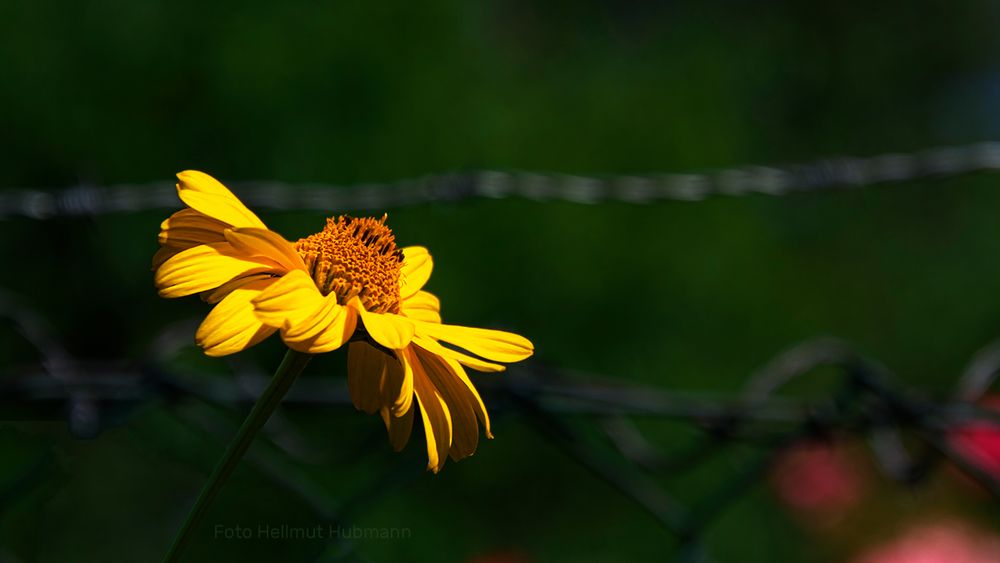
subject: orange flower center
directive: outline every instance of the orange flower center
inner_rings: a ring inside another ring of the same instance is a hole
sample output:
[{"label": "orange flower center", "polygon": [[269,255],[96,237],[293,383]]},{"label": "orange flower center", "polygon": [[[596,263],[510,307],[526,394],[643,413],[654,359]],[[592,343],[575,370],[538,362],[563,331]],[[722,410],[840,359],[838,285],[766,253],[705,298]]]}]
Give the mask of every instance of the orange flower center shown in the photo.
[{"label": "orange flower center", "polygon": [[385,224],[386,214],[381,219],[367,218],[355,218],[343,215],[336,218],[328,218],[324,229],[320,232],[298,240],[295,246],[320,291],[325,295],[335,293],[340,304],[346,304],[354,295],[358,296],[367,311],[382,313],[399,313],[399,280],[403,258],[402,251],[397,248],[392,231]]}]

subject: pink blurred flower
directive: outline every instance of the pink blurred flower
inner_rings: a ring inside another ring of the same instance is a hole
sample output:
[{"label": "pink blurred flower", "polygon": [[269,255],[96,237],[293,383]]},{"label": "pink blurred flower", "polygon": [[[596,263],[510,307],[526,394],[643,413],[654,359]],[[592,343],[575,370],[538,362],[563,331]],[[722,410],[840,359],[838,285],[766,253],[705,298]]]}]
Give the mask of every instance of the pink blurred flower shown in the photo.
[{"label": "pink blurred flower", "polygon": [[778,497],[791,508],[818,516],[837,516],[855,506],[863,496],[865,480],[856,462],[841,445],[833,442],[814,441],[801,443],[782,452],[773,463],[771,474],[771,482]]},{"label": "pink blurred flower", "polygon": [[[1000,425],[989,421],[975,421],[953,429],[949,432],[948,439],[951,446],[964,456],[997,479],[1000,479]],[[993,395],[981,401],[981,406],[994,410],[1000,411],[1000,396]]]},{"label": "pink blurred flower", "polygon": [[1000,563],[1000,538],[971,529],[957,522],[943,521],[911,528],[901,536],[885,544],[877,546],[855,559],[853,563]]}]

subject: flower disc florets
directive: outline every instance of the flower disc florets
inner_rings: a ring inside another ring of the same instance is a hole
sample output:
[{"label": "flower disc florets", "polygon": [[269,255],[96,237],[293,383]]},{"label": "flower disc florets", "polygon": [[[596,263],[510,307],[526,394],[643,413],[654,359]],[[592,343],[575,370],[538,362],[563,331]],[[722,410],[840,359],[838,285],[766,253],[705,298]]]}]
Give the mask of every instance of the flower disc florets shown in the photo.
[{"label": "flower disc florets", "polygon": [[355,218],[343,215],[335,218],[328,218],[324,230],[297,241],[295,247],[320,291],[325,295],[335,293],[339,304],[346,304],[354,295],[358,296],[367,311],[381,313],[398,313],[400,301],[399,281],[403,257],[402,251],[397,248],[392,231],[385,224],[386,214],[381,219],[369,218]]}]

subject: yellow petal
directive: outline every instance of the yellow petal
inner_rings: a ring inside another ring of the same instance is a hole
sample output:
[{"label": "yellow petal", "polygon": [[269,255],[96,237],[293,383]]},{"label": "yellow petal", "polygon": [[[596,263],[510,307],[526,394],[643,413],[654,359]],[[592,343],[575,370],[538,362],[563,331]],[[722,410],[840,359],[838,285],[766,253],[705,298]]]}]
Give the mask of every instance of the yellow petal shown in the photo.
[{"label": "yellow petal", "polygon": [[300,270],[293,270],[280,278],[279,280],[253,300],[255,313],[261,321],[273,327],[281,327],[285,325],[286,320],[302,320],[318,310],[323,303],[324,298],[309,275]]},{"label": "yellow petal", "polygon": [[401,301],[401,313],[406,317],[427,322],[437,323],[441,323],[440,308],[440,302],[437,297],[432,294],[425,291],[418,291],[413,295]]},{"label": "yellow petal", "polygon": [[419,404],[424,426],[429,461],[428,468],[436,473],[444,466],[451,444],[452,430],[451,415],[441,396],[431,383],[421,364],[410,348],[403,350],[407,360],[412,366],[414,375],[414,392]]},{"label": "yellow petal", "polygon": [[356,409],[372,414],[385,406],[382,402],[382,395],[379,387],[386,370],[385,354],[362,342],[352,342],[348,348],[348,384],[352,401]]},{"label": "yellow petal", "polygon": [[403,248],[404,258],[400,278],[400,299],[406,299],[417,293],[427,282],[432,272],[433,264],[431,256],[426,248],[417,246]]},{"label": "yellow petal", "polygon": [[278,278],[272,273],[260,273],[258,274],[252,274],[247,276],[235,278],[213,290],[202,293],[202,299],[208,303],[217,303],[223,299],[233,291],[249,283],[260,280],[267,279],[277,281]]},{"label": "yellow petal", "polygon": [[418,347],[413,347],[414,352],[419,359],[426,375],[445,403],[452,418],[452,439],[449,456],[456,461],[474,453],[478,444],[479,430],[473,404],[479,397],[477,393],[474,399],[463,383],[451,370],[444,359]]},{"label": "yellow petal", "polygon": [[353,297],[348,305],[359,313],[367,333],[376,342],[390,349],[397,350],[404,348],[408,345],[413,336],[415,329],[413,322],[403,316],[390,313],[383,314],[366,312],[359,298]]},{"label": "yellow petal", "polygon": [[402,368],[402,380],[398,394],[390,409],[394,416],[401,417],[412,411],[412,402],[414,394],[414,382],[413,369],[411,364],[407,359],[407,355],[401,352],[397,352],[397,356]]},{"label": "yellow petal", "polygon": [[297,351],[313,354],[325,353],[339,348],[350,339],[355,330],[357,322],[356,310],[338,305],[335,294],[328,294],[322,301],[315,311],[304,317],[288,317],[282,327],[282,338],[289,347]]},{"label": "yellow petal", "polygon": [[274,282],[272,278],[251,281],[234,290],[214,307],[196,332],[196,342],[208,356],[222,356],[241,351],[258,343],[275,332],[274,328],[263,325],[254,314],[251,299]]},{"label": "yellow petal", "polygon": [[435,354],[445,363],[453,377],[465,387],[465,391],[456,393],[466,395],[469,400],[471,406],[477,415],[484,428],[486,436],[491,439],[493,438],[489,416],[484,403],[476,388],[471,381],[460,363],[454,359],[447,356],[443,356],[430,349],[424,348],[421,342],[418,346],[428,351],[426,353]]},{"label": "yellow petal", "polygon": [[412,432],[413,414],[414,409],[410,409],[400,417],[396,417],[391,414],[389,407],[382,407],[380,412],[387,429],[391,445],[396,452],[401,451],[405,446]]},{"label": "yellow petal", "polygon": [[154,255],[151,262],[151,270],[155,271],[164,263],[171,258],[185,249],[181,249],[170,247],[160,247]]},{"label": "yellow petal", "polygon": [[348,349],[348,383],[351,396],[356,408],[372,414],[384,408],[388,408],[397,401],[403,380],[404,369],[396,358],[363,342],[352,342]]},{"label": "yellow petal", "polygon": [[489,360],[508,363],[519,361],[531,356],[534,349],[532,343],[524,337],[508,332],[486,329],[430,323],[418,321],[421,333],[438,340],[443,340],[474,354]]},{"label": "yellow petal", "polygon": [[154,277],[160,296],[171,298],[184,296],[215,288],[234,278],[259,273],[274,272],[280,267],[272,261],[261,257],[248,257],[235,249],[228,243],[214,243],[190,248],[175,255],[162,264],[157,270]]},{"label": "yellow petal", "polygon": [[431,338],[425,337],[417,333],[412,341],[419,346],[440,356],[458,361],[461,365],[483,372],[500,372],[505,371],[506,367],[502,365],[486,361],[443,346]]},{"label": "yellow petal", "polygon": [[202,172],[189,170],[182,172],[177,175],[179,181],[177,188],[179,197],[185,204],[209,217],[216,219],[233,227],[249,227],[266,229],[266,225],[253,213],[231,192],[216,179]]},{"label": "yellow petal", "polygon": [[162,222],[158,240],[161,245],[181,249],[202,244],[226,241],[223,233],[229,226],[222,222],[208,217],[193,209],[184,209],[175,213],[170,217]]},{"label": "yellow petal", "polygon": [[202,244],[225,242],[223,231],[229,227],[225,224],[205,216],[193,209],[183,209],[162,222],[158,240],[162,247],[154,255],[151,269],[155,270],[167,260],[178,253],[189,248]]},{"label": "yellow petal", "polygon": [[267,229],[249,228],[237,228],[224,231],[224,236],[234,247],[250,256],[262,256],[267,257],[282,265],[286,271],[306,269],[305,264],[293,245],[278,234]]}]

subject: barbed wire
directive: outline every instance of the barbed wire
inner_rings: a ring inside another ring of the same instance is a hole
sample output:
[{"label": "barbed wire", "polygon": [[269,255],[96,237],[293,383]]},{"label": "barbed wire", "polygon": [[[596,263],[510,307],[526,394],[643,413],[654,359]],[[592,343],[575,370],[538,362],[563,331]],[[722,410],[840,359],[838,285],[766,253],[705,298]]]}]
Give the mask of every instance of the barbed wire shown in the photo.
[{"label": "barbed wire", "polygon": [[[674,542],[676,561],[711,561],[702,539],[710,524],[763,477],[777,454],[798,442],[840,434],[866,439],[878,467],[889,479],[909,486],[925,478],[942,459],[953,464],[1000,501],[1000,480],[953,446],[948,433],[978,420],[1000,424],[1000,413],[976,405],[1000,374],[1000,342],[993,342],[974,356],[950,397],[934,399],[900,383],[885,366],[857,353],[843,341],[823,339],[795,346],[750,375],[744,392],[729,396],[670,391],[535,362],[511,367],[505,377],[484,379],[479,386],[495,412],[519,417],[566,455],[630,499],[662,525]],[[749,166],[706,173],[599,177],[495,171],[443,174],[392,183],[349,186],[263,182],[234,183],[231,187],[253,207],[288,210],[383,209],[432,202],[515,197],[591,204],[611,201],[645,203],[664,200],[695,201],[714,196],[779,195],[1000,170],[1000,143],[991,142],[863,158],[830,158],[806,164],[777,167]],[[75,437],[91,438],[130,419],[144,405],[159,404],[190,432],[207,434],[222,445],[232,433],[233,421],[220,412],[236,415],[251,405],[266,385],[267,374],[256,366],[240,364],[229,379],[190,377],[170,369],[171,360],[189,347],[197,321],[180,322],[161,331],[141,358],[118,362],[87,362],[70,355],[41,316],[25,305],[26,301],[0,288],[0,312],[38,353],[39,362],[0,374],[0,408],[4,420],[64,420]],[[288,463],[317,464],[331,461],[284,417],[286,411],[308,408],[353,408],[344,379],[316,378],[297,381],[260,437],[274,448],[256,449],[246,461],[277,486],[301,498],[317,517],[336,522],[369,504],[372,497],[420,474],[402,460],[384,456],[383,470],[350,498],[336,499],[320,484]],[[102,187],[82,185],[58,191],[17,189],[0,192],[0,220],[18,216],[39,220],[179,207],[172,182]],[[662,482],[662,477],[693,471],[714,457],[731,452],[734,443],[755,448],[718,490],[694,503],[681,503]],[[703,438],[687,447],[661,448],[634,421],[650,417],[685,422],[703,431]],[[830,393],[807,400],[779,395],[786,383],[831,367],[836,373]],[[29,467],[13,489],[0,490],[0,503],[31,488],[51,459],[42,456]],[[325,546],[318,560],[347,551],[357,556],[350,543]],[[215,409],[172,408],[193,402]]]},{"label": "barbed wire", "polygon": [[[901,383],[885,366],[858,353],[845,342],[827,338],[803,343],[783,352],[748,377],[744,391],[728,396],[672,391],[535,362],[512,366],[503,378],[490,377],[477,382],[494,414],[519,417],[572,459],[640,506],[662,525],[674,542],[676,561],[711,561],[701,538],[714,520],[764,477],[778,453],[798,443],[831,436],[866,438],[880,470],[891,480],[910,486],[925,478],[942,459],[964,472],[1000,502],[1000,480],[953,445],[950,433],[976,421],[1000,424],[1000,413],[976,405],[1000,374],[1000,341],[991,343],[974,355],[951,396],[936,399]],[[267,375],[255,366],[236,362],[232,378],[207,378],[175,372],[171,360],[188,349],[195,320],[166,327],[142,357],[125,362],[88,362],[70,356],[37,313],[10,293],[0,292],[0,312],[38,353],[38,363],[0,373],[0,409],[6,421],[65,419],[72,433],[85,439],[125,422],[147,404],[160,404],[184,428],[225,443],[239,414],[251,405],[266,385]],[[420,474],[405,461],[391,458],[387,447],[379,454],[385,471],[372,477],[372,483],[350,498],[336,499],[309,475],[289,467],[289,462],[313,465],[333,462],[283,418],[285,412],[307,408],[354,408],[344,378],[308,378],[297,381],[260,437],[273,447],[257,450],[247,461],[278,486],[301,498],[317,516],[335,522],[371,503],[369,498]],[[718,490],[693,503],[680,502],[662,481],[662,477],[693,471],[716,456],[732,454],[734,445],[751,447]],[[689,423],[703,432],[703,437],[688,448],[663,449],[632,421],[651,417]],[[820,373],[831,380],[829,391],[806,398],[781,396],[781,388],[797,379]],[[174,408],[194,403],[211,409]],[[33,475],[45,458],[28,468]],[[0,499],[16,493],[0,490]]]},{"label": "barbed wire", "polygon": [[[491,170],[433,175],[387,183],[369,183],[345,186],[312,183],[294,184],[266,181],[229,183],[242,199],[256,208],[329,211],[338,209],[379,210],[432,202],[456,201],[477,198],[521,198],[593,204],[612,201],[640,204],[666,200],[695,201],[714,196],[769,195],[773,196],[904,181],[930,177],[948,177],[983,171],[1000,171],[1000,141],[934,148],[908,153],[892,153],[869,157],[830,157],[808,163],[783,166],[744,166],[702,173],[663,173],[617,176],[582,176],[566,174]],[[176,208],[178,204],[173,181],[141,184],[123,184],[104,187],[84,184],[59,190],[9,188],[0,193],[0,220],[16,216],[40,219]]]}]

